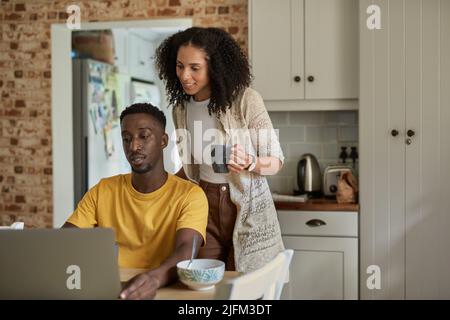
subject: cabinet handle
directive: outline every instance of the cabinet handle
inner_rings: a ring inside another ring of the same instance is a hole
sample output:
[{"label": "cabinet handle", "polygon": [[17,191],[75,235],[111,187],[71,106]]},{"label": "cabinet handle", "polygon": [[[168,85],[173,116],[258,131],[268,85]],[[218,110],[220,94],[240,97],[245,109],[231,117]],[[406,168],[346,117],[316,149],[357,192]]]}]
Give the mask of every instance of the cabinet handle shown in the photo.
[{"label": "cabinet handle", "polygon": [[294,79],[295,82],[300,82],[301,81],[301,77],[299,76],[295,76]]},{"label": "cabinet handle", "polygon": [[308,80],[309,82],[313,82],[314,80],[314,76],[308,76]]},{"label": "cabinet handle", "polygon": [[407,136],[409,137],[413,137],[415,134],[416,133],[412,130],[408,130],[407,132]]},{"label": "cabinet handle", "polygon": [[143,61],[138,62],[141,64],[139,65],[145,65],[145,62]]},{"label": "cabinet handle", "polygon": [[394,137],[396,137],[399,133],[399,131],[395,129],[394,129],[391,131],[391,135]]},{"label": "cabinet handle", "polygon": [[322,220],[318,219],[312,219],[305,223],[310,227],[319,227],[327,224]]}]

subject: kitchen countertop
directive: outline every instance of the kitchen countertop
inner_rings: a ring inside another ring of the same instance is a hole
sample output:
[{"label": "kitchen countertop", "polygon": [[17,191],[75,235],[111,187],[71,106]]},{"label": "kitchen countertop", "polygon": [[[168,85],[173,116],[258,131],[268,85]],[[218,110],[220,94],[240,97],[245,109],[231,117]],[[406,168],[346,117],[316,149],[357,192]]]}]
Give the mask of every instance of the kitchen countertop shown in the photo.
[{"label": "kitchen countertop", "polygon": [[359,210],[359,204],[356,203],[340,204],[334,199],[319,198],[317,199],[310,199],[305,202],[293,202],[275,201],[275,206],[277,210],[291,210],[314,211],[354,211],[356,214]]}]

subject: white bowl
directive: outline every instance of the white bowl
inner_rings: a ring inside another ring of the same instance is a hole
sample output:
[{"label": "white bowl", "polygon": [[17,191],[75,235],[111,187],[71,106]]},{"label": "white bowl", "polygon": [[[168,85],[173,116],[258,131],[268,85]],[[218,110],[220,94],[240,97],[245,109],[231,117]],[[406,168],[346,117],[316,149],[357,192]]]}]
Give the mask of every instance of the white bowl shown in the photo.
[{"label": "white bowl", "polygon": [[225,268],[225,263],[222,261],[214,259],[194,259],[191,265],[188,270],[187,267],[190,260],[186,260],[182,261],[177,264],[177,273],[180,281],[186,285],[190,288],[196,290],[208,290],[214,288],[214,285],[221,281],[223,279]]}]

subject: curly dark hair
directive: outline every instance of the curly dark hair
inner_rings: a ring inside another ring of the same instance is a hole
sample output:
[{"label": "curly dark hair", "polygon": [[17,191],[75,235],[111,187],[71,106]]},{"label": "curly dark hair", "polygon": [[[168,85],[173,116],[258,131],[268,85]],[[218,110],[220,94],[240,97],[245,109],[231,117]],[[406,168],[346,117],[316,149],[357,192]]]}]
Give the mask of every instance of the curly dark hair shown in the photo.
[{"label": "curly dark hair", "polygon": [[209,28],[193,27],[183,31],[177,32],[163,41],[156,51],[156,66],[158,70],[159,77],[165,81],[169,104],[175,106],[179,104],[184,107],[184,102],[189,100],[190,96],[184,92],[176,73],[176,63],[178,51],[181,46],[191,45],[205,51],[208,68],[208,75],[210,80],[211,94],[208,110],[210,115],[214,113],[219,116],[221,112],[225,113],[237,96],[246,89],[250,85],[252,76],[247,58],[237,42],[224,30],[217,28]]},{"label": "curly dark hair", "polygon": [[129,106],[125,109],[122,112],[120,116],[120,123],[122,123],[122,121],[125,116],[130,114],[143,113],[151,115],[154,118],[160,123],[163,129],[165,129],[166,123],[166,118],[164,114],[158,107],[154,106],[150,103],[136,103]]}]

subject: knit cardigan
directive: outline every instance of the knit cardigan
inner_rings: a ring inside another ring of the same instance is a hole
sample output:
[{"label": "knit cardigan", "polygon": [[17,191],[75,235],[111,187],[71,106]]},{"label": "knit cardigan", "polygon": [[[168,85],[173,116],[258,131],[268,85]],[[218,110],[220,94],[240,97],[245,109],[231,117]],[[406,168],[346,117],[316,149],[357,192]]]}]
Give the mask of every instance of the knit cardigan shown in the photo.
[{"label": "knit cardigan", "polygon": [[[244,170],[239,173],[229,173],[229,180],[230,198],[237,208],[237,216],[233,233],[233,241],[236,271],[247,272],[258,269],[274,258],[278,253],[284,250],[278,218],[267,180],[264,176]],[[250,154],[260,157],[271,156],[278,158],[283,164],[284,158],[281,148],[262,98],[255,90],[248,88],[240,94],[229,109],[218,117],[221,135],[227,145],[242,144]],[[197,183],[199,182],[199,165],[194,163],[190,150],[190,134],[186,129],[186,108],[180,104],[173,108],[173,116],[176,132],[176,143],[179,155],[182,160],[184,172],[189,179]]]}]

